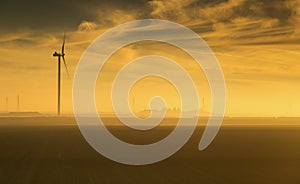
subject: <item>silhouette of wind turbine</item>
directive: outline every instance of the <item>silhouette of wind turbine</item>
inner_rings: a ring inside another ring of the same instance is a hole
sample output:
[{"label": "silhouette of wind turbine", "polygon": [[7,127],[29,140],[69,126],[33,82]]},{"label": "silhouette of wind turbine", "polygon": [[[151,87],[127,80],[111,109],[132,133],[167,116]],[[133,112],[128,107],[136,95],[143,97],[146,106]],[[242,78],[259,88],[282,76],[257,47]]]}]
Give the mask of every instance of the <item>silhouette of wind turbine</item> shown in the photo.
[{"label": "silhouette of wind turbine", "polygon": [[57,113],[59,117],[60,113],[60,101],[61,97],[60,94],[61,88],[60,90],[61,84],[61,58],[63,59],[64,65],[69,79],[69,74],[65,59],[65,51],[64,53],[65,47],[65,32],[64,34],[62,48],[61,53],[59,53],[55,51],[53,55],[54,57],[58,57],[58,96]]}]

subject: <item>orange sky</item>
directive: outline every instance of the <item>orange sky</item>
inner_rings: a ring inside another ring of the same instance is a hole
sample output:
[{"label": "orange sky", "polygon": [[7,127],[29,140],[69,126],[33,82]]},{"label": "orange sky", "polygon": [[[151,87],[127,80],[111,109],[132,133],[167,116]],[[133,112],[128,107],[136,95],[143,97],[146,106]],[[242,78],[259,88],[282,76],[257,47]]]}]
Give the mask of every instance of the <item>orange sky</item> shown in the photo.
[{"label": "orange sky", "polygon": [[[125,5],[120,6],[118,1],[103,1],[94,6],[88,5],[76,6],[79,10],[76,15],[76,21],[69,15],[70,24],[65,23],[62,28],[58,27],[50,28],[42,24],[53,18],[41,15],[40,28],[33,27],[30,22],[22,25],[25,20],[8,20],[10,16],[0,18],[9,21],[15,21],[16,25],[9,23],[0,33],[0,61],[1,65],[0,72],[0,112],[6,112],[6,97],[8,97],[8,111],[17,111],[17,95],[20,94],[21,111],[37,111],[45,113],[56,113],[57,58],[52,57],[52,52],[60,50],[63,30],[67,30],[66,57],[71,75],[71,79],[67,78],[65,70],[62,70],[62,112],[68,114],[72,113],[72,76],[81,55],[89,44],[103,32],[121,23],[144,18],[157,18],[170,20],[183,24],[198,33],[208,44],[212,49],[217,57],[223,70],[227,87],[227,115],[274,116],[300,116],[300,62],[300,2],[296,0],[276,1],[269,3],[242,0],[218,2],[210,4],[194,0],[186,0],[180,1],[170,0],[168,1],[150,1],[142,3],[129,2]],[[165,44],[144,42],[130,45],[122,49],[110,58],[108,66],[110,72],[103,74],[103,79],[99,78],[96,91],[99,110],[108,111],[112,110],[108,102],[103,96],[108,94],[111,81],[117,70],[123,63],[147,54],[157,54],[171,58],[186,68],[193,78],[199,91],[200,99],[205,98],[205,111],[209,111],[210,103],[210,96],[207,82],[200,68],[196,68],[194,61],[182,52],[171,46]],[[176,92],[166,93],[166,91],[173,91],[169,85],[156,78],[150,78],[137,84],[133,91],[136,96],[135,109],[139,111],[147,107],[147,102],[150,95],[156,93],[167,96],[168,106],[171,108],[179,106]],[[36,16],[25,13],[24,17],[28,16],[26,20],[36,21]],[[141,9],[131,9],[137,6]],[[17,27],[18,21],[21,25]],[[154,89],[165,89],[159,91]]]}]

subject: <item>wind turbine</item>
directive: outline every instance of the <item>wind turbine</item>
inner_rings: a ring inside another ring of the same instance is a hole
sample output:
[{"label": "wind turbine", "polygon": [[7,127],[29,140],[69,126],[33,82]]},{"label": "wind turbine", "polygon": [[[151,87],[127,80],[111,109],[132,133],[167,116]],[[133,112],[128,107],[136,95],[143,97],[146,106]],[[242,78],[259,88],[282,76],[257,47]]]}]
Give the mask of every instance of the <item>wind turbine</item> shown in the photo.
[{"label": "wind turbine", "polygon": [[53,55],[54,57],[58,57],[58,96],[57,111],[58,117],[60,114],[60,101],[61,97],[60,94],[61,88],[60,90],[61,84],[61,57],[63,60],[63,62],[69,79],[69,74],[65,59],[65,51],[64,53],[65,47],[65,32],[64,34],[62,48],[61,53],[59,53],[55,51]]}]

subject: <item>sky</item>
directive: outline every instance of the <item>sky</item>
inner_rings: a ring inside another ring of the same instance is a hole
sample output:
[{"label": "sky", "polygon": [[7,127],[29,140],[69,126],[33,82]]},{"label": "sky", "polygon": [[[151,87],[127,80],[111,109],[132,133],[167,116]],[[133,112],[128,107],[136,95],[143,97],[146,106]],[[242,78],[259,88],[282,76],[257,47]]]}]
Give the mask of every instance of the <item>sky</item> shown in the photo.
[{"label": "sky", "polygon": [[[198,0],[170,0],[166,1],[142,0],[76,0],[72,1],[62,0],[58,1],[54,0],[43,1],[31,0],[26,1],[16,0],[5,0],[1,2],[0,11],[1,28],[0,33],[0,86],[0,112],[17,111],[17,96],[20,95],[20,111],[38,111],[44,113],[55,113],[56,109],[57,65],[57,58],[52,57],[53,51],[60,51],[63,35],[66,31],[66,60],[72,77],[68,78],[64,69],[62,71],[62,111],[66,114],[72,113],[72,79],[81,56],[90,43],[100,35],[111,28],[129,21],[152,18],[172,21],[186,26],[191,29],[204,39],[215,54],[223,70],[227,88],[227,103],[226,114],[234,116],[300,116],[300,108],[300,0],[294,0]],[[186,68],[196,83],[200,98],[200,104],[204,98],[204,111],[209,111],[210,105],[210,98],[209,87],[201,69],[197,67],[190,57],[176,48],[163,43],[153,42],[143,42],[129,45],[121,49],[112,56],[105,66],[107,72],[99,76],[96,89],[96,98],[100,111],[112,111],[111,106],[106,97],[109,93],[111,82],[117,71],[126,62],[148,54],[157,54],[174,59]],[[140,111],[146,108],[150,97],[154,95],[160,95],[164,96],[169,108],[177,108],[180,104],[178,100],[178,95],[172,86],[158,78],[148,78],[137,83],[131,91],[134,97],[136,111]]]}]

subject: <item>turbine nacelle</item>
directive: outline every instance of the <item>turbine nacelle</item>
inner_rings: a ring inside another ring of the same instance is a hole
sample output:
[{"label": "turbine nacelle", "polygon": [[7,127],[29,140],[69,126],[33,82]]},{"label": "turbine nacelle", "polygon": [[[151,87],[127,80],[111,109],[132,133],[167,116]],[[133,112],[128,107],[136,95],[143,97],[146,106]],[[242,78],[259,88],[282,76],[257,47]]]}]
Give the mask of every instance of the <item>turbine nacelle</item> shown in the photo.
[{"label": "turbine nacelle", "polygon": [[66,54],[62,54],[55,52],[53,54],[54,57],[60,57],[65,55]]}]

